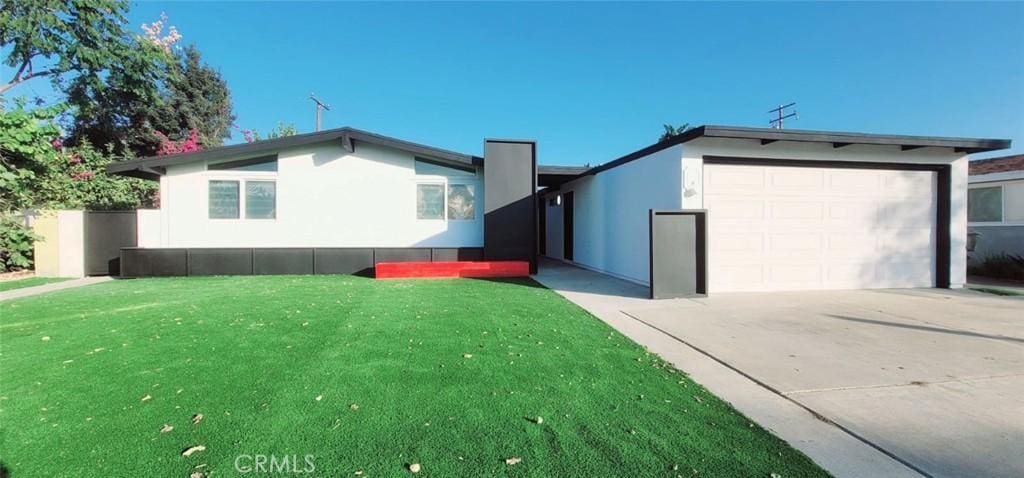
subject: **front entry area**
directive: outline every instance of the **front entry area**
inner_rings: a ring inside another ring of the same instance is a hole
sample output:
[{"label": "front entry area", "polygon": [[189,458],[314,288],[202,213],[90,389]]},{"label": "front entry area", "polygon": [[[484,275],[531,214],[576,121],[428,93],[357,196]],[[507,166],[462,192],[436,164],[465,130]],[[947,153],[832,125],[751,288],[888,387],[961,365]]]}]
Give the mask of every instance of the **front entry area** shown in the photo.
[{"label": "front entry area", "polygon": [[937,172],[924,170],[876,169],[791,165],[732,164],[704,161],[704,207],[709,211],[709,293],[717,292],[936,287],[937,213]]}]

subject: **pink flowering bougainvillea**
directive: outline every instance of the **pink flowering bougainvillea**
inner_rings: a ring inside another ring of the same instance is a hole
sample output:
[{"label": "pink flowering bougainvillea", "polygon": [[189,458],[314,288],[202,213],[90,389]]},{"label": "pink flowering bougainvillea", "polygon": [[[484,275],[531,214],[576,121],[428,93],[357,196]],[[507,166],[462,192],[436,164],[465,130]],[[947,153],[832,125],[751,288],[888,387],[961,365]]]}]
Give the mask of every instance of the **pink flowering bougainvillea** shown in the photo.
[{"label": "pink flowering bougainvillea", "polygon": [[160,141],[160,145],[157,152],[159,156],[199,151],[203,149],[198,142],[198,131],[194,128],[190,130],[188,138],[181,141],[176,141],[172,140],[162,132],[156,131],[154,133]]}]

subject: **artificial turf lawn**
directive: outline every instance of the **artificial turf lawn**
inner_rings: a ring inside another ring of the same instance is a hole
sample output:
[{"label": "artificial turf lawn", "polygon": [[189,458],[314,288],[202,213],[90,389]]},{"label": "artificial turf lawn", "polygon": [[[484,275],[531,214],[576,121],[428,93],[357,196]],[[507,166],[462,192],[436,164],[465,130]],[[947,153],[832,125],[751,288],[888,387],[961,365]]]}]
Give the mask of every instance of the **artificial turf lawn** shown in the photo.
[{"label": "artificial turf lawn", "polygon": [[[421,463],[420,476],[691,476],[768,477],[827,476],[815,464],[634,343],[563,298],[529,280],[490,281],[465,279],[376,281],[352,276],[250,276],[116,281],[0,303],[0,463],[12,477],[51,476],[189,476],[197,465],[208,476],[238,476],[234,463],[239,455],[295,456],[304,470],[306,455],[314,455],[315,476],[410,476],[406,464]],[[183,458],[183,449],[200,444],[207,449]],[[197,425],[189,423],[196,412],[205,416]],[[504,460],[515,456],[523,461],[509,466]]]},{"label": "artificial turf lawn", "polygon": [[0,292],[11,290],[48,284],[53,283],[62,282],[71,279],[65,278],[41,277],[29,277],[27,278],[4,281],[0,281]]}]

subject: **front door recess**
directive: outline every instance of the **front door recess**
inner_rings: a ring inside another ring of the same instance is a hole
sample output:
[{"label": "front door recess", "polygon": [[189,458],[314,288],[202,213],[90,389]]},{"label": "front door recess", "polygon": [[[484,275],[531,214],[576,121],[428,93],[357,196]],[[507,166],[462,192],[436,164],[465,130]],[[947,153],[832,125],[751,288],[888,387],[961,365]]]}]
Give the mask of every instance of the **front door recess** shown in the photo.
[{"label": "front door recess", "polygon": [[563,238],[564,242],[563,257],[566,261],[574,261],[573,250],[574,241],[573,236],[574,212],[574,196],[573,192],[568,192],[563,195]]}]

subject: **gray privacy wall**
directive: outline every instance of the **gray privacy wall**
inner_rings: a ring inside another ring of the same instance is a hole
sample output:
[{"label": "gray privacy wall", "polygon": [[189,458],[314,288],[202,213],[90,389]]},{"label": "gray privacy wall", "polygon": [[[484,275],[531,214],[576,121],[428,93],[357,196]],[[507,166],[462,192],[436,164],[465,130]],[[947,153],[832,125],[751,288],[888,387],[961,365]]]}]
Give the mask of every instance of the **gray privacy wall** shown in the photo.
[{"label": "gray privacy wall", "polygon": [[487,139],[484,148],[484,175],[485,179],[484,210],[484,255],[487,260],[510,260],[529,261],[532,274],[536,272],[537,235],[536,174],[536,145],[534,141]]},{"label": "gray privacy wall", "polygon": [[651,209],[649,213],[650,243],[650,298],[658,299],[702,296],[707,294],[707,261],[706,210],[659,210]]}]

